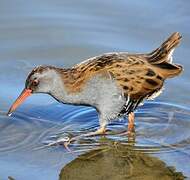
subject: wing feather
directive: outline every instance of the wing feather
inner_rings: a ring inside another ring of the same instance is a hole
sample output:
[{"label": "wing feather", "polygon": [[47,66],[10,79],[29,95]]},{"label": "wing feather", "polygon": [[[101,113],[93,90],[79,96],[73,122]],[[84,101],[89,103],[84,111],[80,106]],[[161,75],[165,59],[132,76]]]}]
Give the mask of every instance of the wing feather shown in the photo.
[{"label": "wing feather", "polygon": [[151,65],[145,61],[143,61],[143,57],[134,56],[130,57],[129,55],[128,60],[113,63],[112,66],[108,67],[107,69],[110,74],[112,74],[118,85],[122,90],[124,95],[126,98],[126,103],[124,107],[121,112],[121,114],[128,114],[136,109],[139,104],[145,99],[149,97],[156,92],[157,92],[161,89],[163,85],[164,79],[160,74],[158,70]]}]

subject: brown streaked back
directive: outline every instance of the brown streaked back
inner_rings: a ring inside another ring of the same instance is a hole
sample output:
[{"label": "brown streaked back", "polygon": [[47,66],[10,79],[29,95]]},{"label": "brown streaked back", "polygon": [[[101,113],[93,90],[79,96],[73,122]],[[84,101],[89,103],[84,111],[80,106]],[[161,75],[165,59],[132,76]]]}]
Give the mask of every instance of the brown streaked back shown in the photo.
[{"label": "brown streaked back", "polygon": [[70,69],[64,70],[61,74],[65,85],[68,92],[72,93],[76,93],[82,91],[87,81],[93,76],[99,73],[110,74],[104,78],[113,78],[126,96],[129,95],[136,99],[149,96],[155,92],[160,90],[162,87],[165,79],[179,75],[182,70],[182,66],[170,62],[172,57],[172,53],[175,47],[179,44],[181,37],[178,33],[174,33],[157,49],[151,53],[147,54],[131,54],[123,52],[119,53],[110,53],[104,54],[100,56],[94,57],[84,62],[77,65]]}]

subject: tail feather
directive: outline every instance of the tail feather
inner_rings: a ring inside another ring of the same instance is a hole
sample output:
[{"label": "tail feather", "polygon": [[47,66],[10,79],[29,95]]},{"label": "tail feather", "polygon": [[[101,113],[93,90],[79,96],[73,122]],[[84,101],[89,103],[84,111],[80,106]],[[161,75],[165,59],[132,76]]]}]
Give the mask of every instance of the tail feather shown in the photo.
[{"label": "tail feather", "polygon": [[175,64],[172,63],[172,55],[174,50],[178,45],[179,44],[182,37],[181,36],[178,32],[175,32],[158,48],[152,52],[148,54],[147,58],[148,62],[156,67],[157,67],[160,72],[165,78],[170,78],[179,75],[182,71],[183,69],[181,65]]},{"label": "tail feather", "polygon": [[171,62],[172,60],[172,55],[174,50],[178,44],[179,44],[182,37],[178,32],[173,33],[164,43],[163,42],[161,46],[150,53],[148,55],[148,61],[152,64],[159,64],[163,62]]},{"label": "tail feather", "polygon": [[165,78],[170,78],[174,77],[178,75],[182,72],[183,68],[181,65],[168,63],[167,62],[163,62],[163,63],[155,65],[157,67],[158,67],[160,74],[163,74],[161,75]]}]

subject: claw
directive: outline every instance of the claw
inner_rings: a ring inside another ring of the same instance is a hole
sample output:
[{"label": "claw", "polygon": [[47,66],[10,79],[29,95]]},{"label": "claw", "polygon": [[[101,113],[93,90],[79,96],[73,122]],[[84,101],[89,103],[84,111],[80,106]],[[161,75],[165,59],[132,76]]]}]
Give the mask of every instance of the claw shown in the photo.
[{"label": "claw", "polygon": [[74,154],[73,152],[69,147],[69,146],[71,143],[72,142],[78,140],[76,139],[80,137],[81,136],[78,136],[68,139],[68,141],[65,141],[63,144],[66,150],[71,153]]},{"label": "claw", "polygon": [[106,134],[105,133],[106,130],[104,126],[103,128],[101,128],[94,132],[92,132],[85,134],[80,135],[72,138],[67,141],[66,140],[63,144],[66,149],[70,152],[73,153],[70,149],[69,146],[71,142],[75,141],[80,138],[83,137],[88,137],[100,135]]},{"label": "claw", "polygon": [[68,147],[70,143],[70,141],[66,142],[63,143],[63,144],[65,148],[67,151],[72,153],[73,154],[72,150]]},{"label": "claw", "polygon": [[103,127],[94,132],[89,132],[91,133],[84,134],[70,138],[69,137],[59,138],[55,141],[53,142],[51,142],[46,145],[47,147],[57,145],[63,145],[67,151],[73,154],[74,154],[70,148],[69,149],[69,145],[72,144],[70,143],[77,140],[82,137],[88,137],[100,135],[105,135],[106,130],[105,127]]}]

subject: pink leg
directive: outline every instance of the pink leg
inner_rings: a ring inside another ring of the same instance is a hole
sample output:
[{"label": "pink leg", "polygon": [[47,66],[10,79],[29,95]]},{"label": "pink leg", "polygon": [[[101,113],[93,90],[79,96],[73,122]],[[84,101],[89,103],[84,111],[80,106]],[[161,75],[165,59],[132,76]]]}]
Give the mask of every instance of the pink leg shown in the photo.
[{"label": "pink leg", "polygon": [[135,130],[134,123],[135,117],[134,112],[131,112],[128,116],[128,126],[127,131],[124,132],[119,135],[121,135],[125,136],[126,135],[130,136],[134,134],[133,133]]},{"label": "pink leg", "polygon": [[134,112],[132,112],[128,115],[128,119],[129,125],[128,123],[128,128],[127,132],[131,133],[132,132],[133,132],[135,128],[134,125],[135,117]]}]

